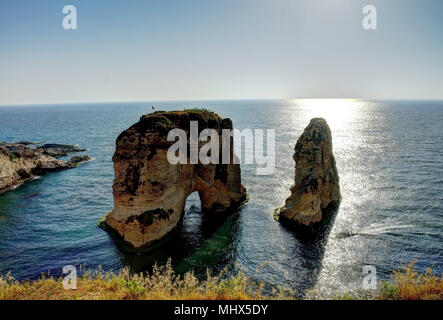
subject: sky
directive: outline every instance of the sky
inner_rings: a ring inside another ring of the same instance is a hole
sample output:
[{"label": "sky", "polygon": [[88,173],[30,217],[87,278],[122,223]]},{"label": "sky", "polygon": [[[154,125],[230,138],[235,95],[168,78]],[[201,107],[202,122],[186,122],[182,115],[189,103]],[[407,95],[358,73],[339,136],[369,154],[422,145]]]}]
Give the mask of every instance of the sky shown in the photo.
[{"label": "sky", "polygon": [[[74,102],[182,100],[240,99],[352,98],[395,99],[443,99],[443,0],[179,0],[66,0],[1,0],[0,5],[0,105]],[[367,3],[377,7],[377,30],[366,30],[362,28],[363,8]],[[77,9],[78,30],[65,30],[62,25],[64,15],[62,10],[65,5],[74,5]]]}]

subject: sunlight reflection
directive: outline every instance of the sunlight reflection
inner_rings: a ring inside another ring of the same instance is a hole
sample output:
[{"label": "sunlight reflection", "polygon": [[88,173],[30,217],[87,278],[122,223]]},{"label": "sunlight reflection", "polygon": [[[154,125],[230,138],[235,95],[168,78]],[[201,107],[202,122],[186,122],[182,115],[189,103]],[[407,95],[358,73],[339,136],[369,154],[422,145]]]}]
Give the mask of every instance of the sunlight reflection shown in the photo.
[{"label": "sunlight reflection", "polygon": [[322,117],[327,121],[331,129],[342,130],[345,124],[353,119],[360,104],[360,101],[353,99],[298,99],[292,101],[298,108],[302,112],[303,116],[310,119],[316,117]]}]

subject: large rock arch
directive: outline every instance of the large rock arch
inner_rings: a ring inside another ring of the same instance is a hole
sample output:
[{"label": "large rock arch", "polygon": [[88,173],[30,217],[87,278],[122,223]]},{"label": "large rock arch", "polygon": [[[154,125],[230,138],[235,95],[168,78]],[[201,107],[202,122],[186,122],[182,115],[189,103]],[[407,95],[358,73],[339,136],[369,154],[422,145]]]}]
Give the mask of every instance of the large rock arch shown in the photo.
[{"label": "large rock arch", "polygon": [[[196,190],[200,195],[202,211],[207,215],[217,215],[226,213],[236,210],[246,199],[246,191],[241,182],[240,164],[170,164],[167,158],[168,149],[175,142],[167,141],[168,132],[172,129],[177,128],[184,129],[189,139],[190,121],[198,121],[198,132],[208,128],[215,129],[221,137],[222,129],[232,129],[232,121],[228,119],[223,119],[214,113],[204,110],[190,110],[188,111],[157,112],[140,117],[140,121],[121,133],[116,142],[116,150],[113,157],[115,176],[113,187],[114,201],[114,209],[107,214],[106,224],[117,233],[127,244],[136,249],[147,247],[161,239],[176,227],[182,215],[187,197]],[[231,137],[230,155],[233,159],[233,145]],[[220,158],[222,153],[220,141]]]}]

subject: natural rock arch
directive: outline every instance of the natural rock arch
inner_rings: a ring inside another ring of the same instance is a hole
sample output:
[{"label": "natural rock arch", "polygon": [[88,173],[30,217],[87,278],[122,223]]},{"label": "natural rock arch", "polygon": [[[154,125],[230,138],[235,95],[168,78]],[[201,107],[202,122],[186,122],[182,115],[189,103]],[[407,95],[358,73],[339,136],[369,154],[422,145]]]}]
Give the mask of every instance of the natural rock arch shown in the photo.
[{"label": "natural rock arch", "polygon": [[[198,133],[205,129],[215,129],[220,136],[223,128],[232,130],[232,121],[228,119],[223,119],[214,113],[204,110],[190,110],[188,111],[156,112],[141,117],[140,121],[121,133],[116,142],[116,150],[113,157],[115,176],[113,187],[114,201],[114,209],[107,214],[106,224],[117,233],[128,244],[136,250],[150,245],[161,239],[176,227],[182,215],[187,198],[194,190],[199,193],[203,213],[210,215],[221,214],[236,210],[246,199],[246,191],[241,182],[240,164],[170,164],[167,158],[168,149],[175,142],[167,141],[168,132],[172,129],[177,128],[183,129],[189,137],[190,121],[198,121]],[[232,138],[231,137],[230,158],[234,158]]]}]

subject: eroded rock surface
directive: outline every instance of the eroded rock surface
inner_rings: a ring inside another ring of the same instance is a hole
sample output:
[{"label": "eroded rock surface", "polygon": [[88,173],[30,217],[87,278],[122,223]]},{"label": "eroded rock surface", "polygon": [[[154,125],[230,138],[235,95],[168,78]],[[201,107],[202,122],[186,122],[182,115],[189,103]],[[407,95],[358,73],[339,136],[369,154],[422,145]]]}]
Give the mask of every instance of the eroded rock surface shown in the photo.
[{"label": "eroded rock surface", "polygon": [[52,145],[49,152],[47,147],[31,147],[33,143],[24,141],[15,143],[0,143],[0,194],[14,189],[18,186],[36,176],[50,172],[67,169],[74,168],[83,162],[88,161],[89,157],[85,155],[83,156],[76,156],[67,161],[60,160],[50,154],[60,156],[75,152],[83,151],[86,149],[81,149],[77,147],[69,145]]},{"label": "eroded rock surface", "polygon": [[[116,231],[128,245],[136,249],[146,247],[161,239],[176,227],[182,215],[187,198],[192,192],[197,191],[200,197],[202,210],[205,214],[212,215],[222,214],[236,209],[246,200],[246,191],[241,182],[240,164],[190,164],[189,158],[186,164],[170,164],[167,158],[168,149],[175,142],[167,141],[168,131],[175,128],[183,129],[187,134],[189,151],[189,131],[191,121],[198,121],[198,133],[207,128],[215,129],[221,135],[223,129],[232,129],[232,123],[230,119],[223,119],[214,113],[203,110],[187,110],[189,111],[157,112],[142,116],[140,121],[121,133],[116,142],[116,150],[113,157],[115,176],[113,187],[114,201],[114,208],[106,217],[106,225]],[[233,155],[233,144],[231,139],[231,160]],[[205,142],[199,142],[199,150]]]},{"label": "eroded rock surface", "polygon": [[326,211],[339,203],[341,198],[340,193],[339,180],[335,160],[332,149],[332,141],[331,132],[325,120],[321,118],[313,118],[296,143],[295,150],[293,157],[296,163],[295,170],[295,182],[291,189],[291,195],[286,201],[284,207],[280,209],[280,221],[287,222],[300,226],[310,226],[324,222]]}]

